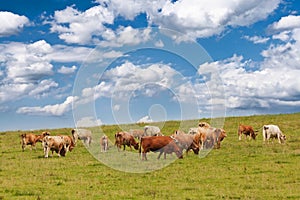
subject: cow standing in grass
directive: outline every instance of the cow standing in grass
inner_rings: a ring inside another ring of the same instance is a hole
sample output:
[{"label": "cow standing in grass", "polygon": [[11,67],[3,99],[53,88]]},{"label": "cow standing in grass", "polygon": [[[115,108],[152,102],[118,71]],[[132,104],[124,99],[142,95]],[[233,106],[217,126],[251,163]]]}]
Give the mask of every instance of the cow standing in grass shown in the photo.
[{"label": "cow standing in grass", "polygon": [[101,152],[107,152],[108,148],[108,137],[105,135],[103,135],[100,139]]},{"label": "cow standing in grass", "polygon": [[36,146],[35,146],[37,142],[42,142],[43,138],[46,136],[50,135],[50,133],[48,132],[43,132],[39,135],[36,135],[32,133],[29,133],[21,134],[21,141],[22,147],[22,151],[24,151],[26,147],[26,145],[31,145],[31,151],[33,146],[36,151]]},{"label": "cow standing in grass", "polygon": [[263,140],[265,143],[266,139],[268,141],[273,138],[277,138],[279,143],[283,143],[286,139],[285,135],[283,134],[277,125],[264,125],[263,128]]},{"label": "cow standing in grass", "polygon": [[258,131],[254,131],[252,126],[244,125],[240,124],[238,128],[238,134],[239,140],[242,140],[242,136],[244,133],[246,139],[248,135],[249,136],[251,136],[249,137],[255,140],[257,135],[257,133],[254,133]]},{"label": "cow standing in grass", "polygon": [[186,152],[187,155],[189,150],[193,150],[194,153],[197,154],[199,153],[199,140],[200,138],[198,134],[186,134],[182,131],[175,131],[175,132],[172,136],[175,140],[177,145],[181,148],[182,152],[185,148]]},{"label": "cow standing in grass", "polygon": [[127,132],[117,132],[115,135],[115,144],[117,147],[119,152],[119,149],[120,151],[122,144],[123,146],[123,150],[125,150],[125,146],[131,147],[130,148],[132,151],[132,145],[137,151],[139,147],[139,145],[135,140],[133,136]]},{"label": "cow standing in grass", "polygon": [[77,139],[83,140],[85,145],[90,146],[92,141],[92,132],[90,130],[84,129],[74,129],[70,132],[72,132],[72,134],[76,139],[75,144],[77,141]]},{"label": "cow standing in grass", "polygon": [[176,143],[176,141],[173,137],[167,136],[145,136],[141,138],[141,142],[139,150],[139,154],[140,152],[142,156],[142,160],[147,160],[147,158],[146,154],[151,151],[154,152],[160,152],[158,158],[156,159],[160,159],[160,157],[164,152],[164,159],[166,159],[166,155],[167,153],[170,154],[174,152],[177,156],[179,158],[183,158],[182,154],[182,150],[180,149]]}]

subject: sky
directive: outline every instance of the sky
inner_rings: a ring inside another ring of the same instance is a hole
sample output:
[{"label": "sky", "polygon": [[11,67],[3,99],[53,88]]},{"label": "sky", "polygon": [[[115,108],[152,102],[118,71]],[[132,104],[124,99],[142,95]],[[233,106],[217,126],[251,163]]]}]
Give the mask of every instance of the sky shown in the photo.
[{"label": "sky", "polygon": [[25,5],[21,0],[0,1],[0,131],[46,129],[68,127],[85,127],[106,124],[114,124],[207,118],[267,114],[300,112],[300,2],[295,0],[180,0],[176,1],[162,0],[96,0],[90,1],[68,0],[50,0],[46,1],[28,0]]}]

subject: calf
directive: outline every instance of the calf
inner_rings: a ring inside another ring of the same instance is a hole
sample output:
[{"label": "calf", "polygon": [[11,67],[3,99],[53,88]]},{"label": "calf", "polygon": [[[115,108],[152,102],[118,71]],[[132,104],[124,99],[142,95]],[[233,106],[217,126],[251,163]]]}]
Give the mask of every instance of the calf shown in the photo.
[{"label": "calf", "polygon": [[48,135],[50,135],[50,133],[48,132],[43,132],[39,135],[36,135],[32,133],[29,133],[21,134],[21,141],[22,147],[22,151],[24,151],[26,147],[26,145],[31,145],[31,150],[33,146],[36,151],[36,146],[35,146],[37,142],[42,142],[43,138]]},{"label": "calf", "polygon": [[154,152],[160,152],[160,153],[157,159],[159,159],[163,152],[164,154],[164,159],[166,159],[166,155],[167,153],[170,154],[174,151],[178,158],[183,158],[181,149],[178,147],[175,141],[176,140],[169,136],[146,136],[141,138],[141,145],[140,143],[139,154],[140,152],[142,156],[142,160],[147,160],[146,153],[151,151]]},{"label": "calf", "polygon": [[105,135],[104,135],[100,138],[101,152],[107,152],[108,148],[108,137]]},{"label": "calf", "polygon": [[125,147],[126,145],[130,147],[131,151],[132,149],[132,145],[137,151],[139,147],[139,146],[137,142],[135,140],[133,136],[127,132],[119,132],[115,134],[115,145],[117,146],[118,150],[118,152],[123,144],[123,150],[125,150]]},{"label": "calf", "polygon": [[283,134],[277,125],[264,125],[263,128],[263,141],[265,142],[267,139],[268,141],[272,138],[277,138],[279,143],[283,143],[286,139],[285,135]]},{"label": "calf", "polygon": [[52,152],[52,156],[53,158],[53,153],[54,151],[58,154],[59,158],[61,156],[65,156],[65,155],[67,151],[66,141],[64,137],[65,136],[47,136],[43,139],[44,153],[45,158],[48,158],[49,151],[51,150]]},{"label": "calf", "polygon": [[242,140],[242,135],[244,134],[247,139],[247,136],[251,136],[249,137],[255,140],[257,135],[257,133],[254,133],[258,131],[254,131],[252,126],[249,126],[240,124],[238,128],[238,134],[239,140]]}]

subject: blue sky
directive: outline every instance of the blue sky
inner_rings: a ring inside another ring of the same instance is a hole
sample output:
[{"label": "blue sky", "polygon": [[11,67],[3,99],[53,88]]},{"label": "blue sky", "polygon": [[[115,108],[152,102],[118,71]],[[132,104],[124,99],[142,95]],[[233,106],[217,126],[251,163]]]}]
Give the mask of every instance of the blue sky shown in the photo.
[{"label": "blue sky", "polygon": [[0,131],[41,129],[123,123],[133,123],[139,121],[156,121],[190,119],[208,117],[300,112],[300,1],[285,0],[253,1],[237,0],[188,0],[174,1],[164,0],[124,1],[120,0],[70,1],[53,0],[45,1],[28,0],[25,5],[22,0],[11,0],[0,3],[0,103]]}]

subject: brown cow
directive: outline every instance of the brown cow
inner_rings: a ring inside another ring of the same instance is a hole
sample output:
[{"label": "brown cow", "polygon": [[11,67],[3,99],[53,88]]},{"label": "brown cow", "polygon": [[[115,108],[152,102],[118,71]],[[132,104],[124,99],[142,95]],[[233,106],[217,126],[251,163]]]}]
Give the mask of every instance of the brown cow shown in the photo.
[{"label": "brown cow", "polygon": [[225,130],[224,130],[220,128],[215,128],[211,127],[207,129],[206,130],[201,132],[200,136],[201,144],[201,149],[207,148],[211,148],[214,147],[215,144],[217,144],[217,147],[215,148],[220,148],[221,140],[222,142],[224,138],[227,137]]},{"label": "brown cow", "polygon": [[139,153],[143,154],[142,155],[142,160],[147,160],[146,153],[151,151],[154,152],[160,152],[160,153],[157,159],[159,159],[163,152],[164,154],[164,159],[166,159],[166,155],[167,153],[170,154],[174,151],[178,158],[183,158],[181,149],[177,146],[176,141],[175,139],[169,136],[145,136],[141,138],[141,142],[139,150]]},{"label": "brown cow", "polygon": [[43,132],[39,135],[36,135],[32,133],[29,133],[21,134],[21,138],[22,150],[24,151],[26,147],[26,145],[31,145],[31,151],[33,146],[36,151],[36,146],[35,146],[37,142],[42,142],[43,138],[48,135],[50,135],[50,133],[48,132]]},{"label": "brown cow", "polygon": [[242,136],[244,133],[246,139],[248,135],[249,136],[251,136],[249,137],[255,140],[257,135],[257,133],[254,133],[259,131],[254,131],[252,126],[249,126],[240,124],[238,128],[238,134],[239,140],[242,140]]},{"label": "brown cow", "polygon": [[130,147],[131,151],[132,149],[131,145],[132,147],[133,145],[135,149],[138,150],[139,146],[139,145],[135,140],[133,136],[127,132],[117,132],[115,135],[115,145],[117,146],[118,150],[118,152],[123,144],[123,150],[125,150],[125,147],[126,145]]},{"label": "brown cow", "polygon": [[180,147],[183,152],[184,148],[186,150],[186,154],[188,154],[188,151],[192,149],[195,154],[198,154],[199,152],[199,139],[200,139],[198,134],[193,134],[195,135],[190,134],[186,134],[182,131],[176,131],[173,135],[176,141],[178,146]]}]

